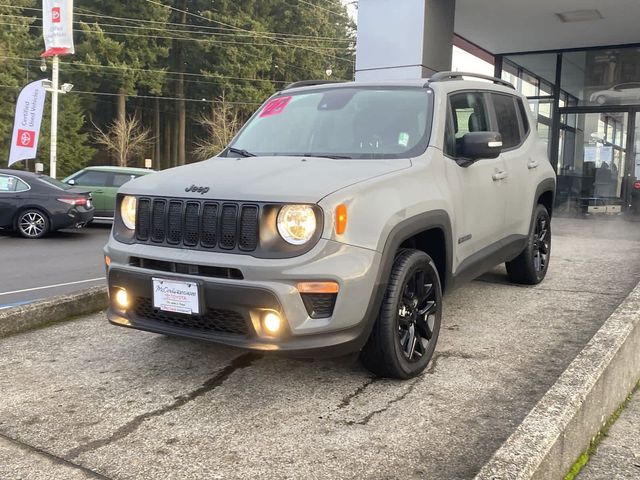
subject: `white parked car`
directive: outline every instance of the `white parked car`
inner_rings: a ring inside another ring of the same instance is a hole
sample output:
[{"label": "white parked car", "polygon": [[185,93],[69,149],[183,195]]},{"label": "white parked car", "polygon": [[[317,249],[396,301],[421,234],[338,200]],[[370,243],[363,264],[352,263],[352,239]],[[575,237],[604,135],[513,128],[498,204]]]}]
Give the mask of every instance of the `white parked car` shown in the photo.
[{"label": "white parked car", "polygon": [[612,86],[610,89],[597,91],[591,94],[590,101],[602,105],[612,103],[640,103],[640,82],[629,82]]}]

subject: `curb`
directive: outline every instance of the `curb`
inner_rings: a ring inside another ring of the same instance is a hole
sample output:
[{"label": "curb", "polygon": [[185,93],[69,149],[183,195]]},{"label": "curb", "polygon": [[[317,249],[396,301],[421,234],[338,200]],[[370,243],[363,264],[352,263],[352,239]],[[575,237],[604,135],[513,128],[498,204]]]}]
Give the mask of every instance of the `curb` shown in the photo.
[{"label": "curb", "polygon": [[108,305],[108,298],[106,285],[83,290],[79,292],[55,297],[21,306],[0,310],[0,338],[53,323],[64,321],[79,316],[93,313],[106,309]]},{"label": "curb", "polygon": [[612,314],[513,433],[482,468],[474,480],[503,480],[562,479],[582,452],[587,449],[592,438],[598,433],[605,422],[624,400],[640,378],[640,282]]}]

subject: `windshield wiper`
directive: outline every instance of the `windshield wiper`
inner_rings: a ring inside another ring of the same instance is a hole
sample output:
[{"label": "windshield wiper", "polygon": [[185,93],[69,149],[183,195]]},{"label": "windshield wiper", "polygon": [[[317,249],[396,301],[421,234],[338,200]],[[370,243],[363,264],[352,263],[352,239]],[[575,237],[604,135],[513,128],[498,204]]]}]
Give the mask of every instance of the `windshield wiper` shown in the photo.
[{"label": "windshield wiper", "polygon": [[229,152],[240,155],[243,157],[255,157],[256,155],[244,149],[240,149],[232,147],[228,147],[228,152]]},{"label": "windshield wiper", "polygon": [[320,158],[339,159],[353,159],[351,158],[353,157],[340,155],[322,154],[307,153],[302,155],[304,157],[315,157]]}]

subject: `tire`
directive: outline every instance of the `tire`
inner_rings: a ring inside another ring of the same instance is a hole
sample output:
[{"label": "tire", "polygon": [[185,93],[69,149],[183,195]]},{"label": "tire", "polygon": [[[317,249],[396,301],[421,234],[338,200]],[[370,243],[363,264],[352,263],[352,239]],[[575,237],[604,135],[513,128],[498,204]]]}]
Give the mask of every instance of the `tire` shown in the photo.
[{"label": "tire", "polygon": [[20,213],[16,221],[16,230],[23,237],[31,239],[37,239],[42,237],[48,233],[50,228],[50,223],[47,215],[41,211],[36,209],[29,209]]},{"label": "tire", "polygon": [[595,100],[598,105],[603,105],[607,102],[607,98],[605,96],[601,95],[599,95]]},{"label": "tire", "polygon": [[[400,251],[394,262],[382,305],[379,314],[367,343],[361,353],[360,358],[365,367],[379,376],[401,379],[413,378],[424,370],[433,356],[440,329],[442,313],[442,291],[438,272],[432,259],[422,251],[408,249]],[[421,290],[417,288],[420,283],[424,286]]]},{"label": "tire", "polygon": [[550,216],[546,208],[539,203],[534,211],[526,248],[513,260],[506,263],[507,272],[510,280],[515,283],[533,285],[540,283],[545,277],[548,269],[551,250],[551,231]]}]

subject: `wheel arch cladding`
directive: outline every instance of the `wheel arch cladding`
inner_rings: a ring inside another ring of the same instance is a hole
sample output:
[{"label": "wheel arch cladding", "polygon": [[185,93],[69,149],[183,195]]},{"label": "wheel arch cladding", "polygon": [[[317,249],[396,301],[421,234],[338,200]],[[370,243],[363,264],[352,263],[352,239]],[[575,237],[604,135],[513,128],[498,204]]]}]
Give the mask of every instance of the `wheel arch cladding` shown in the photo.
[{"label": "wheel arch cladding", "polygon": [[438,271],[443,290],[451,285],[452,243],[451,223],[448,214],[443,209],[427,212],[405,220],[401,222],[393,228],[385,244],[382,261],[381,280],[386,282],[390,274],[396,254],[400,248],[413,248],[427,253],[433,260]]},{"label": "wheel arch cladding", "polygon": [[548,212],[551,218],[552,214],[555,195],[556,184],[554,179],[546,179],[538,185],[536,191],[534,209],[537,204],[543,204]]}]

